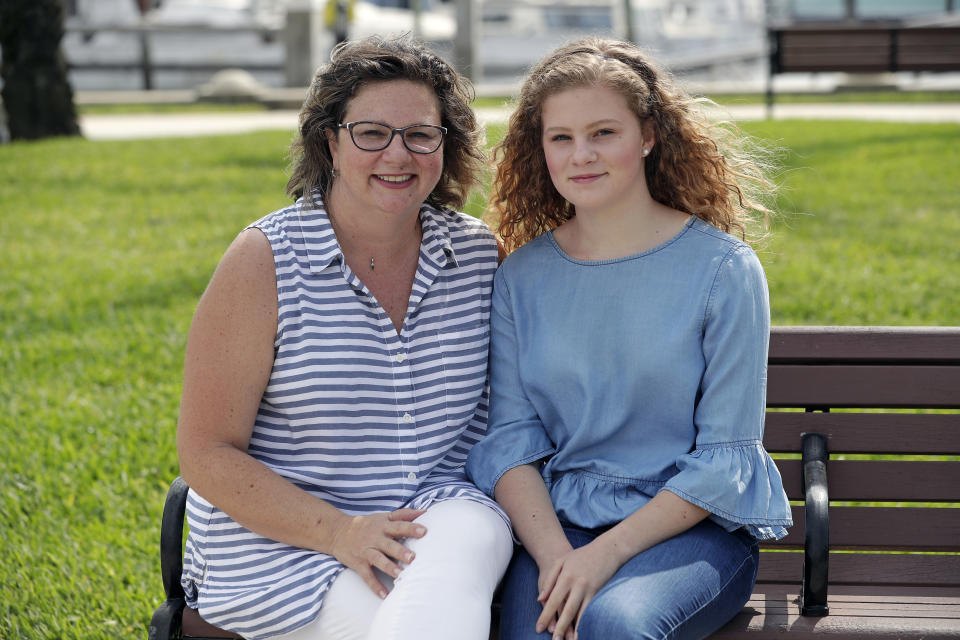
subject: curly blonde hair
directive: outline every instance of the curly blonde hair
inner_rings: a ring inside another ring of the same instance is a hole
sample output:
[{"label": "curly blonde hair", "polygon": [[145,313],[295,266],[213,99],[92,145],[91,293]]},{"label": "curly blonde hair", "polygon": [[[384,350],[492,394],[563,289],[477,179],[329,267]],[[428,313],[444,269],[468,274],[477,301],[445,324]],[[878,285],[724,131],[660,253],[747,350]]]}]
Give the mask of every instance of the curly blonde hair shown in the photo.
[{"label": "curly blonde hair", "polygon": [[484,134],[470,105],[475,95],[472,84],[438,55],[408,37],[388,39],[372,36],[362,40],[343,43],[336,48],[329,63],[316,72],[299,115],[299,132],[291,146],[292,168],[286,191],[294,199],[305,195],[312,200],[318,194],[324,201],[332,183],[331,171],[333,163],[326,135],[327,130],[336,133],[350,101],[363,86],[381,81],[406,80],[424,84],[436,93],[441,110],[441,125],[447,128],[443,150],[444,167],[440,179],[426,201],[429,205],[461,209],[473,187],[478,186],[486,159],[483,149]]},{"label": "curly blonde hair", "polygon": [[633,44],[608,39],[588,38],[570,43],[547,56],[532,71],[523,84],[504,139],[494,148],[495,173],[489,201],[493,224],[509,252],[575,216],[574,208],[553,186],[542,148],[542,105],[548,97],[563,90],[585,86],[605,86],[621,94],[642,124],[651,123],[657,140],[645,163],[645,176],[653,200],[698,217],[724,231],[746,239],[748,222],[758,214],[766,225],[770,211],[763,203],[774,193],[774,184],[764,175],[767,164],[759,147],[748,151],[749,139],[728,122],[709,122],[697,105],[708,100],[693,98],[676,86],[669,75]]}]

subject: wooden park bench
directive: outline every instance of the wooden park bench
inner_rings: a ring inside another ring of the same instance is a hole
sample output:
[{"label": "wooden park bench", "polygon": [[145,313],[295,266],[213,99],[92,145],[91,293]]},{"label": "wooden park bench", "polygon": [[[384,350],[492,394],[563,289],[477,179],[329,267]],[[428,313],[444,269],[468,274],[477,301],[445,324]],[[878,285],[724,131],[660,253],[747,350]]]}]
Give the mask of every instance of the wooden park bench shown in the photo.
[{"label": "wooden park bench", "polygon": [[960,71],[960,26],[907,26],[897,23],[882,23],[816,22],[775,26],[768,29],[769,49],[769,61],[766,96],[768,112],[772,109],[774,99],[773,80],[775,75],[796,72],[824,72],[879,73],[904,71],[919,72],[935,72]]},{"label": "wooden park bench", "polygon": [[[832,636],[842,638],[960,639],[960,327],[775,327],[771,333],[764,446],[775,456],[793,506],[794,526],[783,540],[762,545],[758,582],[750,601],[736,618],[712,638],[779,638],[785,633],[798,640]],[[205,623],[193,610],[185,609],[180,582],[186,485],[178,477],[167,496],[161,530],[161,567],[166,599],[152,618],[149,640],[185,637],[233,637]]]}]

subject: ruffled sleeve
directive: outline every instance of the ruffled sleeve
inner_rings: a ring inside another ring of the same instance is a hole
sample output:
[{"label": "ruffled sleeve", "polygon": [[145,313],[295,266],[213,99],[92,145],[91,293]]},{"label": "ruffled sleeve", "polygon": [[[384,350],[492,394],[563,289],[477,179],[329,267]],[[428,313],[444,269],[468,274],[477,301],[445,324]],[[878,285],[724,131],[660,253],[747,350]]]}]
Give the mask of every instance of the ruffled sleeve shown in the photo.
[{"label": "ruffled sleeve", "polygon": [[705,365],[694,421],[697,431],[694,449],[675,460],[678,471],[663,488],[711,512],[710,518],[730,530],[743,526],[758,539],[781,538],[792,523],[790,508],[777,467],[762,446],[765,405],[767,351],[769,339],[769,311],[766,281],[760,263],[753,251],[744,245],[727,255],[720,266],[708,300],[703,329],[703,354]]},{"label": "ruffled sleeve", "polygon": [[491,320],[490,377],[490,409],[487,435],[470,450],[466,468],[467,476],[486,494],[493,496],[495,486],[503,474],[515,467],[540,460],[555,453],[556,448],[546,432],[537,412],[526,396],[519,372],[517,336],[508,285],[502,267],[495,276]]}]

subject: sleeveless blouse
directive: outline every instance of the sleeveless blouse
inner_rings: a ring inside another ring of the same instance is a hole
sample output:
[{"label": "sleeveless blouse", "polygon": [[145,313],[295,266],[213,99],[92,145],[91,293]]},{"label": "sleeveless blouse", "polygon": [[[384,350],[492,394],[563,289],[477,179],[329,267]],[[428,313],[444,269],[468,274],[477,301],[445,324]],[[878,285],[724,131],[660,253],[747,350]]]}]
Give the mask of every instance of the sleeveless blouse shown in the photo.
[{"label": "sleeveless blouse", "polygon": [[[345,261],[326,212],[302,199],[250,225],[264,232],[273,250],[277,275],[278,319],[273,368],[256,417],[247,453],[299,487],[352,516],[405,508],[422,508],[447,499],[467,499],[486,504],[507,519],[498,506],[466,479],[464,467],[469,449],[485,434],[487,418],[487,368],[492,280],[497,267],[497,245],[489,227],[467,215],[424,205],[419,213],[423,231],[419,263],[401,332]],[[187,502],[188,535],[182,580],[187,603],[211,623],[255,640],[290,632],[311,622],[318,615],[325,593],[344,566],[329,555],[277,542],[249,531],[191,490]]]}]

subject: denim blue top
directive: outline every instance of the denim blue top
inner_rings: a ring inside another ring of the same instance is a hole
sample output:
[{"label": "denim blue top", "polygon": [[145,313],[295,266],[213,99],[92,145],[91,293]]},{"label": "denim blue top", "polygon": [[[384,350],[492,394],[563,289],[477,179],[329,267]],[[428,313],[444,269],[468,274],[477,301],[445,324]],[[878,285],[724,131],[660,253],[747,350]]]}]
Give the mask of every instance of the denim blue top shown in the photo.
[{"label": "denim blue top", "polygon": [[567,256],[548,232],[509,255],[495,276],[491,326],[491,392],[488,435],[470,451],[466,473],[489,496],[505,471],[523,464],[544,460],[541,471],[560,520],[589,529],[618,523],[665,489],[711,512],[710,518],[730,531],[742,526],[759,539],[782,538],[793,521],[778,470],[762,446],[769,333],[768,293],[762,267],[748,245],[693,217],[676,237],[649,251],[615,260],[583,261]]}]

